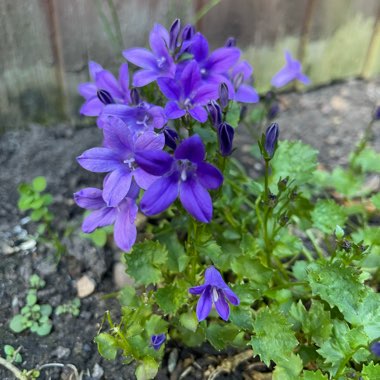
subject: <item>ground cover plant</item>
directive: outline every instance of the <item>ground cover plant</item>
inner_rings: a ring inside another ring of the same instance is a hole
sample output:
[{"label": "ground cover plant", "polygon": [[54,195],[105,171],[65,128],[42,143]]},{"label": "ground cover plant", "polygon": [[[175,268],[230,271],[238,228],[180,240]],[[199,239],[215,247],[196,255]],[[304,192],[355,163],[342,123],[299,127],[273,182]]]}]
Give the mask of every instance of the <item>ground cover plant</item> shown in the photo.
[{"label": "ground cover plant", "polygon": [[[79,85],[79,91],[85,99],[81,114],[97,117],[97,124],[104,138],[103,146],[90,149],[78,157],[79,164],[89,171],[106,173],[102,189],[88,188],[79,191],[74,195],[77,205],[92,211],[84,220],[82,228],[85,233],[92,233],[96,228],[112,225],[115,242],[123,252],[128,274],[135,279],[134,286],[126,286],[118,295],[123,316],[117,321],[107,312],[96,340],[101,356],[113,360],[119,352],[127,362],[137,361],[136,375],[138,379],[154,378],[165,351],[164,346],[172,339],[194,348],[208,342],[217,350],[233,347],[245,351],[249,346],[273,372],[273,379],[374,379],[380,377],[380,366],[377,361],[380,332],[380,306],[378,293],[379,196],[364,184],[369,174],[380,173],[380,155],[367,146],[374,123],[380,118],[378,109],[352,156],[348,169],[339,167],[330,172],[317,170],[317,151],[298,141],[279,140],[280,127],[273,121],[261,136],[257,129],[275,117],[278,110],[275,93],[269,93],[259,107],[247,112],[246,105],[259,102],[259,97],[252,84],[252,68],[242,57],[234,39],[227,39],[225,46],[210,52],[207,39],[190,25],[183,27],[177,19],[168,31],[158,23],[152,28],[149,40],[151,49],[133,48],[123,51],[124,58],[138,68],[129,84],[130,69],[127,63],[121,65],[118,79],[95,62],[89,64],[92,82]],[[252,155],[264,162],[264,178],[250,179],[242,165],[231,157],[235,131],[245,125],[256,130],[258,145],[252,147]],[[272,78],[272,85],[278,89],[296,80],[308,84],[299,62],[286,52],[286,65]],[[144,234],[138,238],[135,223],[139,211],[149,217]]]}]

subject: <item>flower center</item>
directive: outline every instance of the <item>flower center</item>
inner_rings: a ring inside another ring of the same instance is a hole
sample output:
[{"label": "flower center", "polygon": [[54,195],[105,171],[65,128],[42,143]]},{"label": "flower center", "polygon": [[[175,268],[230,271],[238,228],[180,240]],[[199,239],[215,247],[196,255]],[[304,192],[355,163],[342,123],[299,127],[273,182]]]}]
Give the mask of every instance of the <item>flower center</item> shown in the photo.
[{"label": "flower center", "polygon": [[214,303],[218,301],[219,297],[218,291],[217,291],[216,287],[213,287],[212,290],[212,299]]},{"label": "flower center", "polygon": [[205,68],[202,68],[200,71],[201,75],[205,75],[207,72]]},{"label": "flower center", "polygon": [[166,63],[166,58],[163,56],[157,59],[157,66],[161,69],[163,69]]},{"label": "flower center", "polygon": [[143,108],[145,107],[139,107],[140,109],[136,117],[136,124],[139,125],[143,126],[146,128],[148,128],[151,123],[152,119],[148,112]]},{"label": "flower center", "polygon": [[192,174],[196,169],[196,164],[195,164],[190,161],[186,159],[182,159],[177,161],[177,168],[180,173],[180,178],[182,182],[185,182]]},{"label": "flower center", "polygon": [[123,161],[124,165],[125,163],[131,171],[137,168],[137,165],[134,158],[128,158]]}]

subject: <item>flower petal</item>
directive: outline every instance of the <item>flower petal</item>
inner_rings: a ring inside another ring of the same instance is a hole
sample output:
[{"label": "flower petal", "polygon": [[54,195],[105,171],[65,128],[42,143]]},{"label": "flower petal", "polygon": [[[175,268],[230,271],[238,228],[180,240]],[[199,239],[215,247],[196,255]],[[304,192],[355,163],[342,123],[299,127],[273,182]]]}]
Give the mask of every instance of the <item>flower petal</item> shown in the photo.
[{"label": "flower petal", "polygon": [[193,162],[198,163],[202,162],[205,157],[205,148],[202,140],[198,134],[196,134],[182,141],[180,145],[177,148],[175,152],[175,159],[187,159]]},{"label": "flower petal", "polygon": [[127,126],[122,120],[116,117],[109,117],[103,125],[104,136],[104,140],[103,145],[108,148],[112,148],[112,150],[116,150],[118,152],[118,156],[120,157],[124,156],[132,151],[133,147],[132,135]]},{"label": "flower petal", "polygon": [[177,82],[174,79],[166,77],[162,77],[164,78],[159,78],[157,79],[157,83],[161,91],[168,99],[173,100],[179,100],[181,95],[181,89]]},{"label": "flower petal", "polygon": [[78,162],[84,169],[94,172],[108,172],[116,169],[121,166],[120,158],[115,152],[110,149],[106,148],[102,148],[93,148],[86,151],[80,156],[76,158]]},{"label": "flower petal", "polygon": [[167,56],[168,54],[169,38],[169,34],[167,30],[160,24],[156,23],[153,27],[150,33],[149,40],[150,46],[152,50],[157,57]]},{"label": "flower petal", "polygon": [[193,98],[193,103],[200,105],[204,105],[211,101],[211,100],[215,100],[219,98],[218,89],[218,85],[202,85],[196,92]]},{"label": "flower petal", "polygon": [[206,288],[199,299],[197,304],[196,313],[199,322],[200,322],[205,319],[206,319],[210,312],[212,307],[211,291],[211,287],[207,286]]},{"label": "flower petal", "polygon": [[131,199],[128,199],[119,206],[119,211],[117,214],[114,229],[114,237],[116,245],[121,249],[126,252],[130,250],[135,242],[137,234],[137,230],[135,225],[135,221],[137,214],[138,209],[135,201]]},{"label": "flower petal", "polygon": [[194,119],[202,123],[206,122],[208,117],[207,111],[201,106],[196,106],[188,110],[188,112],[192,117]]},{"label": "flower petal", "polygon": [[301,82],[306,85],[310,84],[311,82],[311,81],[305,74],[301,73],[300,72],[297,76],[297,80]]},{"label": "flower petal", "polygon": [[152,175],[161,176],[165,174],[171,170],[174,161],[172,157],[169,153],[162,151],[137,151],[135,154],[135,159],[138,165],[144,170]]},{"label": "flower petal", "polygon": [[235,100],[239,102],[248,103],[257,103],[259,100],[259,96],[255,89],[252,87],[248,85],[244,84],[242,84],[238,89],[235,94]]},{"label": "flower petal", "polygon": [[196,295],[203,293],[203,292],[206,288],[208,285],[206,284],[204,284],[202,285],[189,288],[189,293]]},{"label": "flower petal", "polygon": [[100,89],[105,90],[109,92],[113,97],[122,98],[123,98],[123,94],[120,89],[118,81],[116,79],[113,74],[106,70],[104,70],[96,74],[96,84],[99,90]]},{"label": "flower petal", "polygon": [[205,274],[205,283],[216,287],[222,289],[228,288],[227,284],[224,281],[221,274],[220,273],[214,266],[211,266],[206,269]]},{"label": "flower petal", "polygon": [[95,84],[90,82],[85,82],[87,83],[82,83],[78,85],[78,90],[79,94],[85,98],[86,100],[97,96],[97,88]]},{"label": "flower petal", "polygon": [[152,131],[145,131],[143,134],[139,135],[135,142],[135,150],[138,151],[148,150],[152,151],[157,150],[162,150],[165,144],[165,137],[163,133],[159,133],[159,134]]},{"label": "flower petal", "polygon": [[122,168],[113,171],[105,177],[103,184],[103,198],[109,207],[116,207],[124,199],[128,192],[131,186],[132,177],[132,173],[126,168]]},{"label": "flower petal", "polygon": [[186,211],[192,215],[196,219],[203,223],[207,223],[211,221],[213,208],[212,203],[211,197],[206,189],[195,179],[190,177],[187,180],[180,183],[180,190],[179,194],[181,202]]},{"label": "flower petal", "polygon": [[104,105],[99,99],[96,95],[95,97],[91,98],[88,99],[82,106],[80,110],[80,114],[87,116],[99,116],[102,111],[104,107]]},{"label": "flower petal", "polygon": [[168,119],[176,119],[181,117],[185,115],[186,113],[186,111],[184,109],[180,108],[177,102],[173,101],[170,101],[166,104],[165,109],[165,113]]},{"label": "flower petal", "polygon": [[201,78],[200,69],[196,61],[192,60],[185,67],[181,75],[181,82],[183,87],[184,93],[184,97],[187,98],[191,97],[192,93],[198,86],[201,80]]},{"label": "flower petal", "polygon": [[147,49],[143,48],[131,48],[124,51],[123,52],[123,56],[129,61],[139,67],[149,70],[149,69],[154,70],[157,68],[156,59],[153,53]]},{"label": "flower petal", "polygon": [[205,60],[208,56],[209,50],[208,42],[206,38],[200,33],[198,32],[192,39],[192,43],[190,49],[191,53],[193,54],[196,61],[201,62]]},{"label": "flower petal", "polygon": [[209,57],[206,62],[205,67],[206,71],[208,70],[212,71],[216,73],[224,73],[228,71],[232,66],[236,64],[240,57],[240,50],[237,48],[227,48],[223,47],[225,48],[220,48],[215,50]]},{"label": "flower petal", "polygon": [[217,189],[223,182],[223,176],[221,172],[214,166],[208,163],[204,162],[197,164],[197,174],[198,180],[201,184],[201,185],[207,189]]},{"label": "flower petal", "polygon": [[119,70],[119,83],[123,92],[129,95],[129,75],[128,64],[126,63],[122,63]]},{"label": "flower petal", "polygon": [[165,210],[174,202],[178,195],[178,182],[179,176],[178,172],[174,172],[173,174],[169,176],[163,177],[154,182],[145,192],[141,200],[140,206],[142,211],[147,215],[155,215]]},{"label": "flower petal", "polygon": [[271,81],[272,85],[278,88],[284,86],[289,83],[295,79],[295,75],[296,73],[291,70],[287,67],[283,67],[278,73],[274,75]]},{"label": "flower petal", "polygon": [[228,320],[230,312],[230,309],[228,304],[225,299],[222,291],[221,290],[217,290],[218,295],[218,299],[214,302],[216,310],[221,318],[226,321]]},{"label": "flower petal", "polygon": [[235,305],[236,306],[240,304],[240,301],[236,294],[227,286],[228,287],[223,288],[222,290],[225,296],[231,304]]},{"label": "flower petal", "polygon": [[95,188],[85,188],[75,193],[74,194],[74,199],[78,206],[79,206],[86,209],[93,210],[99,209],[105,207],[106,205],[102,197],[102,190]]},{"label": "flower petal", "polygon": [[148,70],[142,69],[144,70],[138,70],[138,71],[134,73],[133,80],[133,85],[136,87],[142,87],[156,80],[159,76],[159,72],[157,71],[152,70]]},{"label": "flower petal", "polygon": [[95,81],[97,73],[98,73],[104,70],[102,66],[94,61],[89,61],[89,64],[88,62],[90,76],[93,81]]},{"label": "flower petal", "polygon": [[159,177],[148,173],[141,168],[138,168],[133,171],[133,175],[136,182],[139,187],[145,190],[149,188]]},{"label": "flower petal", "polygon": [[116,214],[116,210],[111,207],[105,207],[94,211],[84,219],[82,226],[82,231],[86,233],[92,233],[96,228],[110,225],[114,223]]},{"label": "flower petal", "polygon": [[152,124],[155,130],[156,129],[161,129],[167,122],[167,118],[166,116],[163,108],[159,106],[153,106],[148,111],[152,118]]}]

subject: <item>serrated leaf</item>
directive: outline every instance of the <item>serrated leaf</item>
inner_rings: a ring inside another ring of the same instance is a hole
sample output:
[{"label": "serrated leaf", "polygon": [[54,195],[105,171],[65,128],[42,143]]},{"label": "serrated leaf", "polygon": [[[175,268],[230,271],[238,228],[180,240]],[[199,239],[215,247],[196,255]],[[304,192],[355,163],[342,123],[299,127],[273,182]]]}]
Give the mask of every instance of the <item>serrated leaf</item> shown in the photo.
[{"label": "serrated leaf", "polygon": [[136,297],[136,292],[133,286],[125,286],[124,288],[119,291],[118,298],[121,305],[121,306],[136,307],[137,307],[139,302],[137,296]]},{"label": "serrated leaf", "polygon": [[241,305],[238,306],[240,307],[235,307],[231,308],[230,313],[230,318],[229,318],[232,323],[240,328],[248,330],[252,330],[253,318],[253,310],[249,307],[245,307]]},{"label": "serrated leaf", "polygon": [[149,380],[154,379],[158,371],[159,365],[153,358],[149,357],[145,357],[141,363],[137,366],[135,373],[137,380]]},{"label": "serrated leaf", "polygon": [[232,101],[229,103],[228,110],[228,111],[226,115],[226,123],[230,124],[233,128],[236,128],[238,125],[240,120],[240,116],[241,108],[239,104],[239,103]]},{"label": "serrated leaf", "polygon": [[318,371],[305,371],[304,370],[302,379],[305,380],[328,380],[328,376],[323,374],[320,370],[316,370]]},{"label": "serrated leaf", "polygon": [[164,333],[166,333],[168,328],[168,322],[162,319],[162,317],[158,315],[154,314],[146,321],[145,325],[145,329],[148,336],[156,335]]},{"label": "serrated leaf", "polygon": [[207,328],[206,332],[206,336],[208,340],[215,349],[220,350],[226,349],[232,342],[235,338],[239,332],[239,329],[235,326],[231,324],[210,323],[210,324]]},{"label": "serrated leaf", "polygon": [[169,285],[163,288],[161,288],[156,291],[155,298],[157,303],[161,309],[165,314],[173,314],[187,301],[188,297],[188,290],[189,286],[186,282],[182,281],[177,281],[175,284]]},{"label": "serrated leaf", "polygon": [[94,339],[97,344],[98,348],[98,350],[101,356],[108,360],[113,360],[116,358],[117,352],[117,342],[115,338],[111,335],[106,333],[102,333],[98,335],[94,338]]},{"label": "serrated leaf", "polygon": [[34,178],[34,180],[32,182],[33,189],[37,192],[41,192],[45,190],[46,188],[47,183],[46,182],[46,178],[42,176],[41,176]]},{"label": "serrated leaf", "polygon": [[273,373],[273,380],[292,380],[299,379],[299,376],[303,368],[303,363],[301,358],[293,353],[291,353],[286,359],[281,362],[281,364],[277,364],[275,369]]},{"label": "serrated leaf", "polygon": [[290,324],[282,313],[274,309],[264,308],[259,311],[253,324],[253,331],[255,334],[251,339],[250,343],[253,349],[255,355],[259,355],[262,361],[269,366],[272,359],[277,365],[286,365],[287,358],[292,354],[294,349],[298,344],[295,334]]},{"label": "serrated leaf", "polygon": [[185,328],[190,331],[194,332],[197,330],[198,326],[198,320],[195,312],[191,311],[190,311],[180,315],[180,324]]},{"label": "serrated leaf", "polygon": [[372,362],[368,364],[363,366],[362,371],[363,380],[379,380],[380,378],[380,363],[379,365]]},{"label": "serrated leaf", "polygon": [[359,154],[356,158],[355,162],[355,166],[359,166],[363,172],[367,172],[380,173],[380,154],[375,151],[375,150],[371,148],[367,148],[362,151]]},{"label": "serrated leaf", "polygon": [[317,166],[317,150],[299,141],[288,141],[284,140],[279,142],[275,155],[271,161],[273,172],[271,180],[272,183],[277,183],[280,178],[286,178],[288,175],[291,180],[294,180],[296,185],[303,185],[312,178]]},{"label": "serrated leaf", "polygon": [[361,305],[369,293],[369,289],[358,280],[358,275],[353,268],[346,267],[336,262],[325,262],[319,263],[315,262],[308,266],[308,278],[313,294],[317,295],[330,304],[331,307],[336,306],[342,313],[347,321],[355,325],[360,325],[362,322],[362,317],[360,314]]},{"label": "serrated leaf", "polygon": [[240,256],[229,263],[231,268],[237,276],[241,278],[245,278],[251,280],[253,284],[265,285],[265,287],[268,287],[273,274],[272,270],[266,267],[262,264],[258,258],[254,258],[246,256]]},{"label": "serrated leaf", "polygon": [[165,245],[168,251],[168,269],[173,272],[181,272],[185,269],[187,264],[188,264],[189,258],[186,254],[183,245],[179,241],[175,231],[171,230],[169,233],[158,236],[158,241],[164,245]]},{"label": "serrated leaf", "polygon": [[319,229],[323,232],[327,234],[333,234],[335,229],[336,225],[344,226],[347,218],[343,209],[340,205],[336,204],[333,200],[319,200],[311,214],[313,226]]},{"label": "serrated leaf", "polygon": [[131,253],[125,254],[125,258],[127,265],[127,272],[135,279],[138,284],[148,285],[158,283],[162,277],[162,268],[166,265],[168,253],[166,248],[157,241],[145,240],[144,242],[136,244],[134,246]]},{"label": "serrated leaf", "polygon": [[295,256],[303,250],[303,245],[301,239],[295,236],[285,229],[283,229],[282,232],[277,234],[275,241],[275,245],[273,251],[274,255],[280,258],[286,258]]}]

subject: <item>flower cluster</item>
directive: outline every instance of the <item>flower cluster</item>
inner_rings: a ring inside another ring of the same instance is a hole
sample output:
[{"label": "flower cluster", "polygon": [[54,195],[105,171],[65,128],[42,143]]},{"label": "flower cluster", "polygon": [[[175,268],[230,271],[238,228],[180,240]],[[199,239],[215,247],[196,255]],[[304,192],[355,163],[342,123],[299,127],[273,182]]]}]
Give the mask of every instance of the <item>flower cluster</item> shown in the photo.
[{"label": "flower cluster", "polygon": [[244,61],[234,39],[229,38],[224,46],[211,52],[206,38],[191,25],[181,27],[180,20],[175,20],[169,31],[159,24],[155,24],[149,35],[150,49],[136,47],[123,51],[123,57],[137,68],[130,84],[130,69],[127,62],[121,65],[118,78],[95,62],[89,62],[91,82],[79,85],[79,93],[86,99],[79,112],[84,115],[97,117],[97,124],[103,134],[103,146],[88,149],[76,159],[83,168],[92,172],[106,173],[103,183],[103,189],[86,188],[74,194],[74,199],[79,206],[92,211],[84,220],[82,230],[88,234],[96,228],[114,224],[114,236],[116,244],[125,251],[129,251],[136,240],[135,220],[139,209],[148,216],[155,215],[164,211],[178,198],[186,211],[198,221],[208,223],[212,219],[213,207],[209,191],[219,188],[223,182],[223,174],[216,166],[207,161],[205,145],[200,136],[193,132],[193,127],[207,122],[210,114],[221,156],[231,155],[234,132],[234,128],[222,120],[230,101],[249,103],[258,102],[259,96],[251,85],[252,67]]}]

